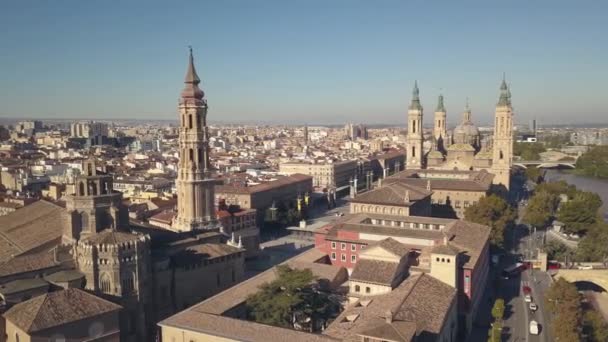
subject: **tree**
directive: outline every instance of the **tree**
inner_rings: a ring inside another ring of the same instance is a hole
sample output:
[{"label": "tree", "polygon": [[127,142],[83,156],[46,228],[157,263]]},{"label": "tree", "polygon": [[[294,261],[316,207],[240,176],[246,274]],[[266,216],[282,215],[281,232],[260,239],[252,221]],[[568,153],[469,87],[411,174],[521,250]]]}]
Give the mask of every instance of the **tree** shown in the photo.
[{"label": "tree", "polygon": [[545,295],[547,305],[554,318],[552,319],[551,327],[554,337],[560,341],[573,342],[580,340],[580,335],[579,328],[581,324],[582,315],[582,311],[580,303],[580,296],[574,284],[570,283],[562,278],[560,278],[552,284]]},{"label": "tree", "polygon": [[338,314],[341,308],[339,302],[335,300],[328,294],[320,290],[310,269],[299,270],[293,269],[286,265],[281,265],[276,267],[277,277],[274,281],[262,285],[259,291],[249,296],[246,302],[247,313],[249,318],[259,323],[292,328],[295,321],[301,317],[301,321],[310,322],[311,328],[319,321],[324,322]]},{"label": "tree", "polygon": [[541,171],[540,169],[536,167],[530,166],[525,171],[526,178],[530,181],[534,182],[535,183],[539,183],[542,177]]},{"label": "tree", "polygon": [[574,199],[562,204],[557,214],[557,219],[565,224],[564,229],[565,233],[575,233],[581,235],[585,233],[589,227],[591,225],[595,223],[597,219],[597,210],[591,207],[583,200]]},{"label": "tree", "polygon": [[594,146],[585,153],[578,158],[576,162],[576,170],[581,173],[587,175],[595,177],[604,178],[608,178],[608,146]]},{"label": "tree", "polygon": [[520,142],[514,144],[514,148],[513,153],[514,155],[519,156],[524,160],[540,160],[540,153],[547,151],[542,143],[534,143]]},{"label": "tree", "polygon": [[550,240],[544,245],[544,249],[548,256],[548,260],[565,260],[566,257],[571,257],[574,252],[573,250],[569,248],[565,245],[555,240]]},{"label": "tree", "polygon": [[608,224],[603,222],[599,223],[599,222],[589,228],[586,235],[582,238],[577,247],[577,258],[582,261],[606,262],[608,258]]},{"label": "tree", "polygon": [[524,214],[523,221],[525,223],[538,228],[541,228],[547,225],[551,219],[559,203],[559,197],[552,193],[545,191],[537,191],[534,196],[530,199],[529,204]]},{"label": "tree", "polygon": [[501,342],[502,340],[502,322],[494,322],[489,332],[489,335],[488,342]]},{"label": "tree", "polygon": [[595,310],[592,309],[585,312],[583,320],[583,330],[585,334],[590,342],[601,342],[608,341],[608,324],[603,318],[601,314]]},{"label": "tree", "polygon": [[504,299],[500,298],[497,298],[492,308],[491,312],[493,317],[497,322],[502,320],[504,316],[505,308],[505,304]]},{"label": "tree", "polygon": [[516,217],[516,213],[510,205],[502,198],[493,194],[482,198],[476,203],[470,206],[465,209],[465,220],[472,222],[489,226],[491,229],[490,238],[490,242],[495,246],[501,247],[503,245],[505,232],[507,228],[512,226]]}]

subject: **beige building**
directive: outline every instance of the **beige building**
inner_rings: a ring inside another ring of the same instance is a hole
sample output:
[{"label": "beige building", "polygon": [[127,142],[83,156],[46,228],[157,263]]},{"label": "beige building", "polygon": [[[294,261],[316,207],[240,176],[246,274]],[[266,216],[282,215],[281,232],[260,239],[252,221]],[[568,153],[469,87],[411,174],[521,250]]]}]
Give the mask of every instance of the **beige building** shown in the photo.
[{"label": "beige building", "polygon": [[408,116],[407,120],[408,124],[407,141],[407,145],[406,149],[407,153],[407,168],[423,168],[423,132],[422,128],[423,120],[423,108],[420,102],[418,85],[415,83],[412,100],[408,110]]},{"label": "beige building", "polygon": [[419,188],[423,187],[432,193],[430,200],[432,216],[457,218],[463,218],[467,207],[476,203],[483,197],[489,194],[492,189],[494,175],[485,170],[475,171],[441,170],[424,169],[420,170],[407,170],[391,176],[382,181],[382,185],[389,188],[403,186],[409,186]]},{"label": "beige building", "polygon": [[405,216],[431,216],[431,201],[432,191],[413,185],[397,182],[390,182],[390,184],[378,187],[369,191],[361,193],[350,199],[350,213],[354,214],[359,213],[372,213]]},{"label": "beige building", "polygon": [[286,175],[301,174],[308,175],[313,177],[313,186],[317,188],[327,188],[348,186],[350,181],[357,176],[358,164],[357,160],[346,160],[348,161],[343,161],[316,163],[305,161],[293,161],[279,164],[279,172]]},{"label": "beige building", "polygon": [[[511,103],[511,94],[504,78],[500,88],[500,95],[495,112],[494,134],[490,137],[482,138],[478,128],[473,122],[471,110],[467,102],[461,123],[455,127],[449,136],[445,127],[446,115],[442,94],[439,98],[439,101],[435,115],[432,146],[431,150],[424,156],[424,160],[417,166],[419,157],[416,149],[412,150],[418,143],[418,137],[409,138],[413,131],[417,130],[417,111],[411,112],[408,121],[408,165],[410,169],[418,169],[423,168],[439,170],[475,171],[485,170],[494,174],[493,185],[499,191],[509,190],[513,155],[513,111]],[[412,106],[417,107],[415,102],[418,98],[417,89],[415,89]]]},{"label": "beige building", "polygon": [[119,317],[120,306],[81,290],[75,289],[68,289],[48,293],[28,300],[16,305],[3,314],[6,320],[6,342],[72,341],[76,342],[81,341],[120,342]]}]

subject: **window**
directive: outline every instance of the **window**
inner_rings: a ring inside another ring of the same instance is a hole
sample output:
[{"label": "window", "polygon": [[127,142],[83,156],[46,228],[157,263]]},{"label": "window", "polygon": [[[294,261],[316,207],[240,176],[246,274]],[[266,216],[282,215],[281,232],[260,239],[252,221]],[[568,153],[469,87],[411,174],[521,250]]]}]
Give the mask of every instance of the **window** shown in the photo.
[{"label": "window", "polygon": [[346,254],[343,254],[342,252],[341,257],[341,261],[345,262],[346,260]]},{"label": "window", "polygon": [[351,261],[352,263],[356,263],[356,255],[351,255]]},{"label": "window", "polygon": [[351,251],[356,251],[356,244],[351,244]]},{"label": "window", "polygon": [[361,249],[365,249],[366,246],[365,245],[361,245],[360,248]]},{"label": "window", "polygon": [[461,206],[460,207],[460,202],[461,201],[457,200],[453,203],[455,203],[455,208],[460,208]]},{"label": "window", "polygon": [[416,147],[412,147],[412,154],[411,152],[412,156],[412,157],[416,157],[415,148]]},{"label": "window", "polygon": [[331,242],[331,247],[332,249],[336,249],[336,242]]},{"label": "window", "polygon": [[464,204],[464,208],[467,208],[469,205],[469,201],[464,201],[463,204]]},{"label": "window", "polygon": [[346,250],[346,243],[341,243],[341,250]]},{"label": "window", "polygon": [[332,260],[336,260],[336,253],[334,252],[331,253],[331,258]]},{"label": "window", "polygon": [[193,128],[193,124],[192,115],[188,115],[188,128],[191,129]]},{"label": "window", "polygon": [[100,285],[102,292],[106,293],[110,293],[111,291],[111,282],[109,276],[106,274],[105,274],[101,276]]},{"label": "window", "polygon": [[15,341],[17,342],[21,341],[19,339],[19,334],[17,333],[15,333]]},{"label": "window", "polygon": [[355,285],[354,290],[355,288],[355,292],[360,292],[360,286],[359,285]]},{"label": "window", "polygon": [[369,294],[371,292],[371,288],[370,287],[366,287],[365,292]]}]

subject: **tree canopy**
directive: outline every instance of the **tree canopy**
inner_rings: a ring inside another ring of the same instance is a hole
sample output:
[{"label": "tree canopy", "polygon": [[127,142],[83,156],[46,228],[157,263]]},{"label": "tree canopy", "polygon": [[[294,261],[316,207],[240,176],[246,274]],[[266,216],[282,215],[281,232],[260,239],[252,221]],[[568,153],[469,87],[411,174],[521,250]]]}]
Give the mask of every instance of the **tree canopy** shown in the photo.
[{"label": "tree canopy", "polygon": [[285,327],[293,328],[301,321],[309,322],[311,332],[318,322],[325,322],[338,314],[341,309],[339,301],[333,300],[330,295],[320,290],[310,269],[298,270],[285,265],[281,265],[276,267],[277,277],[274,281],[262,285],[258,292],[249,296],[246,302],[246,306],[249,318],[259,323]]},{"label": "tree canopy", "polygon": [[571,233],[584,234],[590,226],[596,223],[598,219],[598,211],[602,204],[600,197],[595,193],[581,191],[576,193],[572,199],[564,203],[562,203],[557,214],[557,219],[565,224],[564,229],[566,233]]},{"label": "tree canopy", "polygon": [[578,260],[585,261],[606,262],[608,259],[608,224],[602,222],[598,222],[590,227],[587,231],[586,235],[582,238],[578,245],[576,253]]},{"label": "tree canopy", "polygon": [[513,153],[515,156],[519,156],[524,160],[540,160],[540,153],[547,151],[542,143],[515,142],[514,145]]},{"label": "tree canopy", "polygon": [[529,201],[523,217],[523,222],[532,226],[539,228],[546,226],[550,221],[553,216],[556,209],[559,204],[559,196],[546,191],[539,191],[537,190],[534,196]]},{"label": "tree canopy", "polygon": [[475,204],[470,206],[465,209],[465,220],[489,226],[491,228],[490,241],[493,245],[500,247],[503,245],[505,232],[507,228],[512,226],[516,217],[516,212],[504,199],[496,195],[493,194],[482,198]]},{"label": "tree canopy", "polygon": [[582,311],[580,301],[580,296],[574,284],[570,283],[562,278],[560,278],[552,284],[545,295],[547,306],[552,314],[553,318],[551,325],[553,336],[560,341],[572,342],[576,342],[580,341],[580,334],[579,330],[582,320]]},{"label": "tree canopy", "polygon": [[581,173],[585,175],[602,178],[608,178],[608,146],[593,146],[586,152],[579,157],[576,162],[576,170]]},{"label": "tree canopy", "polygon": [[588,341],[593,342],[603,342],[608,341],[608,324],[603,318],[601,314],[595,310],[592,309],[585,312],[583,320],[583,331],[586,336]]}]

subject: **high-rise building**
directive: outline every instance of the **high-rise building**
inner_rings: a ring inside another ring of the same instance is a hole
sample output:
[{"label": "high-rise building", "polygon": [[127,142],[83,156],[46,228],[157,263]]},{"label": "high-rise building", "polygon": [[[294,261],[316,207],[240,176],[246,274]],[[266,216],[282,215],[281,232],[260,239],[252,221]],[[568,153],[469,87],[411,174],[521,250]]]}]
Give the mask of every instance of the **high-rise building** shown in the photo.
[{"label": "high-rise building", "polygon": [[419,93],[417,82],[415,82],[412,99],[408,111],[408,123],[407,146],[407,168],[416,169],[422,168],[423,164],[423,157],[422,153],[423,137],[422,125],[423,115],[423,108],[420,102]]},{"label": "high-rise building", "polygon": [[493,144],[493,156],[491,169],[495,176],[494,181],[495,184],[504,186],[508,191],[510,183],[510,172],[512,164],[513,148],[513,113],[511,101],[511,94],[504,77],[500,89],[501,93],[496,107],[495,116],[495,122]]},{"label": "high-rise building", "polygon": [[537,124],[536,119],[531,119],[529,123],[529,131],[534,134],[536,134],[537,126]]},{"label": "high-rise building", "polygon": [[217,224],[215,215],[214,194],[215,180],[210,176],[211,168],[209,160],[209,138],[206,120],[207,116],[207,102],[204,96],[204,92],[199,88],[200,80],[196,72],[193,59],[192,50],[190,50],[189,62],[185,79],[185,84],[179,103],[180,124],[179,135],[179,151],[180,157],[178,174],[176,184],[178,199],[178,210],[174,228],[179,231],[189,231],[203,229],[215,228]]}]

